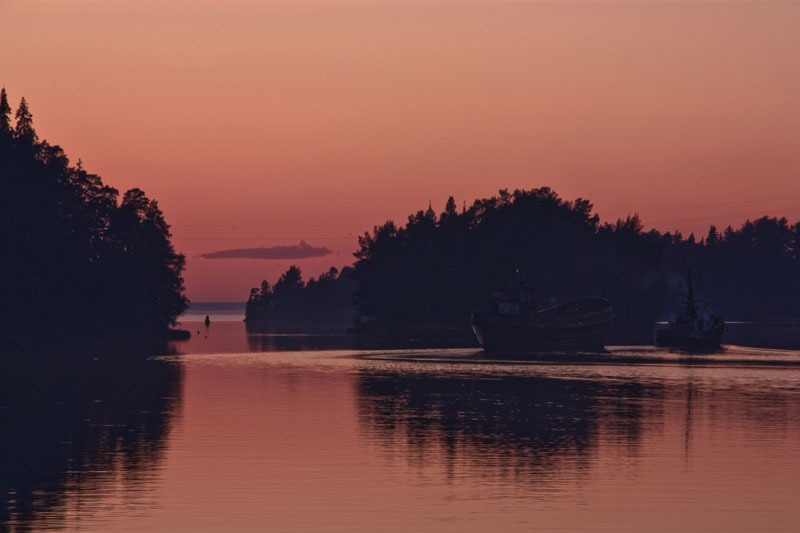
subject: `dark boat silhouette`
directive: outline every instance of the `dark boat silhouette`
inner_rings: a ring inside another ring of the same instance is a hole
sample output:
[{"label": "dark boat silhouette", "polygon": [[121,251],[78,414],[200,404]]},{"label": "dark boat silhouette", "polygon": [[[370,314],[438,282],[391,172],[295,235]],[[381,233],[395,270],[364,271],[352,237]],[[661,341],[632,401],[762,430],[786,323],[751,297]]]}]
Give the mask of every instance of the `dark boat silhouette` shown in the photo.
[{"label": "dark boat silhouette", "polygon": [[480,344],[487,352],[591,351],[603,351],[607,334],[615,321],[611,303],[606,299],[593,297],[570,300],[560,304],[537,311],[531,297],[520,290],[517,295],[505,295],[495,300],[490,311],[472,313],[471,326]]},{"label": "dark boat silhouette", "polygon": [[725,327],[724,319],[709,308],[706,302],[696,299],[693,290],[691,272],[687,266],[688,293],[684,304],[680,306],[678,313],[667,322],[657,325],[655,333],[655,345],[661,347],[670,347],[693,351],[712,351],[721,347],[721,340]]}]

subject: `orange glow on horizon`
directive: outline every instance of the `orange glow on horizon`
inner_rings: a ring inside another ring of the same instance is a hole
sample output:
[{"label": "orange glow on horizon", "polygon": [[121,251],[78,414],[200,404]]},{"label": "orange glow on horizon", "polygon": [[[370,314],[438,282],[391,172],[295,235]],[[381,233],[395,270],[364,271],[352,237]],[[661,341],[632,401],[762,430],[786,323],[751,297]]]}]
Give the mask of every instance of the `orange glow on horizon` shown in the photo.
[{"label": "orange glow on horizon", "polygon": [[13,0],[0,6],[4,29],[0,37],[0,79],[15,105],[23,94],[29,100],[39,136],[61,145],[70,157],[121,190],[138,186],[159,202],[173,228],[176,247],[188,255],[187,295],[195,301],[241,301],[263,277],[272,281],[294,261],[196,259],[197,254],[223,249],[297,244],[301,240],[333,250],[332,255],[297,262],[308,276],[351,263],[357,235],[390,218],[399,222],[431,201],[439,212],[450,194],[460,205],[505,189],[550,186],[566,199],[589,198],[604,221],[638,211],[648,227],[704,234],[710,224],[726,227],[765,214],[800,220],[800,135],[799,2],[661,2],[559,1],[514,3],[389,1],[373,3],[338,0],[296,3],[268,1],[70,2]]}]

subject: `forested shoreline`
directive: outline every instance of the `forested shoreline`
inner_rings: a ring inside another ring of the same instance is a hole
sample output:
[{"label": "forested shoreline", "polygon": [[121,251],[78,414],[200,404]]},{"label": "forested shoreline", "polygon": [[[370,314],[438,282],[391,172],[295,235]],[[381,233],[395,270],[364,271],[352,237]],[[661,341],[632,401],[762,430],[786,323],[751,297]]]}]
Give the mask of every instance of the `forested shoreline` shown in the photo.
[{"label": "forested shoreline", "polygon": [[67,339],[121,336],[140,339],[163,337],[187,306],[182,275],[186,259],[174,250],[168,225],[156,201],[148,198],[142,190],[132,189],[120,196],[119,191],[104,184],[100,177],[85,170],[81,162],[72,165],[61,147],[39,139],[26,100],[22,99],[12,119],[6,91],[2,89],[0,97],[0,241],[4,252],[0,256],[0,347]]},{"label": "forested shoreline", "polygon": [[273,287],[264,279],[259,287],[252,289],[246,305],[246,316],[247,328],[252,331],[309,332],[342,332],[353,326],[353,295],[356,289],[356,283],[352,276],[353,268],[344,267],[341,272],[333,267],[316,277],[311,277],[306,283],[299,267],[292,265],[279,279]]},{"label": "forested shoreline", "polygon": [[[441,214],[418,212],[410,215],[404,227],[389,221],[360,236],[353,271],[355,312],[348,318],[354,333],[368,344],[461,345],[475,343],[469,327],[469,313],[484,306],[492,293],[508,288],[519,276],[534,287],[541,306],[577,297],[598,296],[610,299],[618,319],[609,342],[651,343],[654,322],[667,316],[685,291],[687,265],[695,272],[695,290],[709,298],[713,306],[730,320],[764,320],[800,315],[800,222],[791,225],[785,218],[762,217],[721,231],[712,226],[704,237],[684,236],[679,232],[643,231],[643,222],[636,213],[613,223],[601,223],[589,199],[563,200],[549,187],[527,190],[501,191],[495,196],[477,200],[459,212],[452,196]],[[298,300],[293,313],[298,316],[315,304]],[[280,315],[282,305],[273,302],[273,316]],[[256,288],[251,301],[259,296]]]},{"label": "forested shoreline", "polygon": [[[705,235],[685,237],[678,232],[645,231],[637,214],[603,224],[589,199],[563,200],[548,186],[529,190],[503,191],[458,210],[452,196],[441,213],[417,211],[402,226],[390,220],[359,237],[354,266],[331,270],[305,282],[299,268],[293,266],[272,286],[266,281],[251,291],[247,305],[247,326],[252,330],[293,331],[354,331],[360,338],[387,344],[403,344],[460,345],[473,342],[469,326],[469,313],[484,306],[491,294],[506,289],[520,277],[535,289],[540,306],[588,295],[610,299],[618,319],[609,342],[650,342],[654,321],[665,317],[685,290],[685,271],[691,266],[700,292],[711,299],[713,307],[730,320],[763,320],[800,317],[800,222],[765,216],[721,231],[713,225]],[[0,243],[0,348],[30,339],[56,341],[70,338],[129,337],[163,337],[187,307],[183,278],[186,257],[174,251],[169,228],[157,203],[137,188],[121,194],[78,164],[72,165],[61,147],[39,139],[24,97],[13,115],[4,88],[0,93]]]}]

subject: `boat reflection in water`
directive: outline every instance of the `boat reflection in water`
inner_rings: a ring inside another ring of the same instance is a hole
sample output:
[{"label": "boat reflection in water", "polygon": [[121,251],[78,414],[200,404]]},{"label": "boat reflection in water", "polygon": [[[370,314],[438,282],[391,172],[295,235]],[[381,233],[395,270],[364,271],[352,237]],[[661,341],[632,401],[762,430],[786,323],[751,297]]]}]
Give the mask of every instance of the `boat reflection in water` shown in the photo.
[{"label": "boat reflection in water", "polygon": [[578,470],[588,467],[601,438],[625,443],[623,450],[634,451],[641,435],[643,417],[650,415],[639,398],[659,398],[664,394],[660,384],[627,383],[546,377],[533,375],[494,374],[482,375],[476,373],[450,375],[434,372],[409,373],[399,372],[361,372],[358,383],[360,420],[374,433],[381,435],[388,450],[396,449],[398,454],[422,459],[438,448],[445,451],[448,471],[458,464],[483,478],[513,478],[517,481],[538,482],[556,474],[563,462]]},{"label": "boat reflection in water", "polygon": [[[605,353],[522,360],[486,356],[476,349],[428,350],[282,350],[270,352],[207,352],[132,363],[88,360],[0,366],[0,497],[0,531],[60,529],[100,532],[131,531],[516,531],[542,530],[679,531],[693,528],[794,531],[800,518],[796,486],[800,432],[800,353],[730,347],[723,353],[691,358],[649,347],[611,348]],[[207,336],[194,334],[195,348],[220,350],[216,335],[227,340],[228,330],[213,320]],[[244,332],[239,329],[234,347],[248,346]]]},{"label": "boat reflection in water", "polygon": [[[358,411],[364,434],[378,436],[388,463],[403,461],[425,481],[441,472],[461,498],[496,497],[498,502],[526,502],[507,511],[531,518],[541,529],[680,530],[693,523],[706,523],[720,529],[735,516],[745,530],[754,529],[773,512],[783,513],[764,529],[791,531],[796,514],[794,477],[799,400],[794,356],[773,358],[765,368],[738,367],[734,359],[749,354],[744,349],[713,367],[690,367],[671,357],[644,362],[640,366],[532,364],[504,363],[484,373],[475,365],[454,366],[451,371],[430,364],[427,370],[364,370],[358,375]],[[649,505],[658,518],[631,511],[638,505]],[[733,487],[723,478],[731,474],[740,479]],[[733,502],[746,506],[743,512]]]},{"label": "boat reflection in water", "polygon": [[0,531],[21,531],[67,527],[79,520],[90,519],[95,509],[89,502],[100,501],[111,493],[121,493],[132,506],[149,503],[146,489],[157,475],[175,413],[180,409],[181,371],[179,366],[160,361],[102,360],[91,358],[78,359],[53,357],[46,359],[4,361],[0,370],[0,485]]}]

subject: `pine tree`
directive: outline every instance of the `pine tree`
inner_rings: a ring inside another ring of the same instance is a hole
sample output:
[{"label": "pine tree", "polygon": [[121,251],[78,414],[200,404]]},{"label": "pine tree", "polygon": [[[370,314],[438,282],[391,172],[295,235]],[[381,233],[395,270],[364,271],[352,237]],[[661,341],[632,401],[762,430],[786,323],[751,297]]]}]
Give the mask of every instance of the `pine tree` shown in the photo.
[{"label": "pine tree", "polygon": [[0,132],[11,133],[11,120],[10,116],[12,110],[8,102],[7,94],[4,86],[0,91]]},{"label": "pine tree", "polygon": [[711,225],[709,229],[708,234],[705,240],[707,246],[714,246],[719,243],[720,238],[719,234],[715,225]]},{"label": "pine tree", "polygon": [[450,195],[446,204],[445,208],[445,212],[448,216],[452,216],[456,214],[456,205],[453,197],[451,196]]},{"label": "pine tree", "polygon": [[27,103],[23,96],[15,115],[16,121],[16,127],[14,133],[14,137],[17,139],[32,145],[38,141],[38,137],[33,127],[33,118],[28,108]]}]

